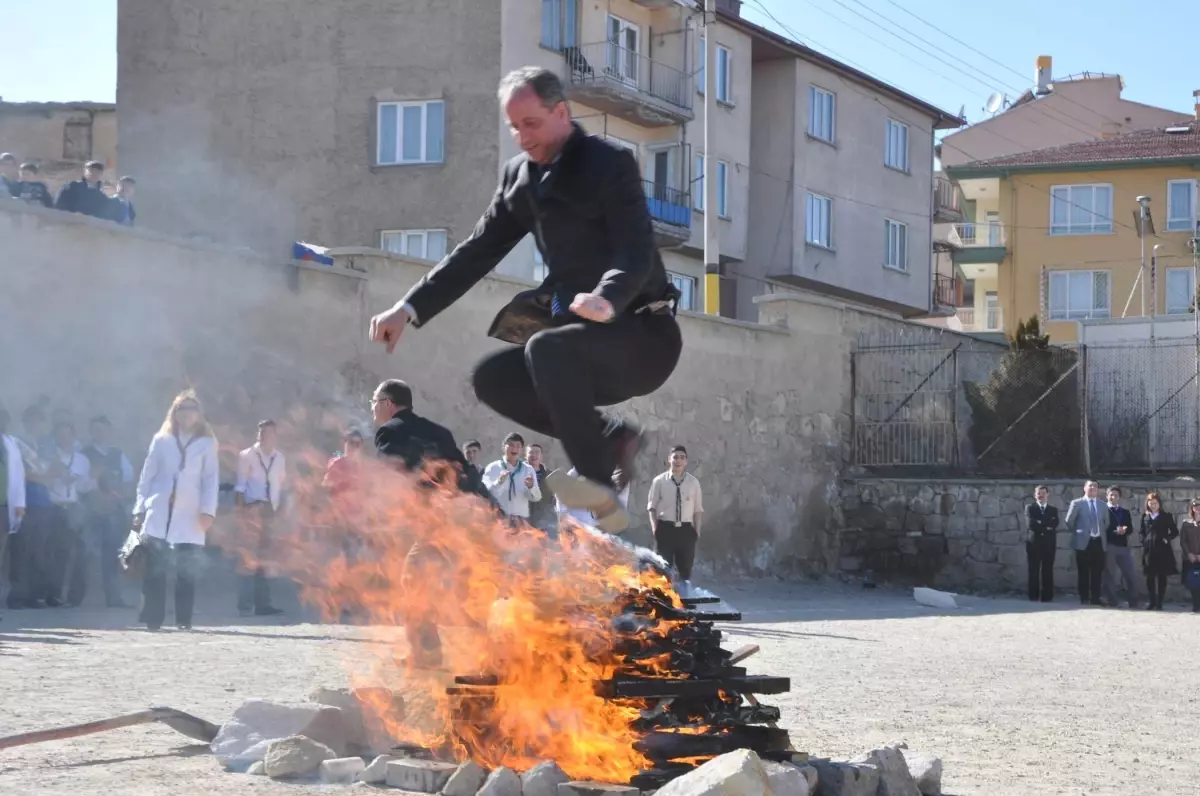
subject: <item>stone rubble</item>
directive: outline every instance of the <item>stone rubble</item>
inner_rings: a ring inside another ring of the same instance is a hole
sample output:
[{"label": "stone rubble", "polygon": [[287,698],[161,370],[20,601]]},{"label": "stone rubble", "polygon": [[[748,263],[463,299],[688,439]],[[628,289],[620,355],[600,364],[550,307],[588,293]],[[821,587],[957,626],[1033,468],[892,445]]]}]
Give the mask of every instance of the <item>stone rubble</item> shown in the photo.
[{"label": "stone rubble", "polygon": [[352,784],[355,780],[356,775],[365,769],[365,763],[361,757],[350,757],[323,761],[318,768],[318,777],[322,783],[333,784]]},{"label": "stone rubble", "polygon": [[385,781],[388,786],[421,793],[436,794],[446,785],[452,775],[459,768],[456,764],[437,761],[402,758],[387,763],[387,773]]},{"label": "stone rubble", "polygon": [[522,796],[522,783],[518,775],[506,767],[500,767],[491,772],[482,786],[477,793],[477,796]]},{"label": "stone rubble", "polygon": [[317,704],[284,704],[255,699],[246,701],[234,713],[230,721],[223,725],[210,747],[221,764],[231,771],[245,771],[252,763],[264,760],[267,747],[271,742],[302,735],[333,749],[339,758],[347,753],[347,727],[341,709]]},{"label": "stone rubble", "polygon": [[868,765],[858,766],[848,763],[817,759],[809,760],[818,773],[818,783],[815,796],[876,796],[879,786],[880,778],[878,769]]},{"label": "stone rubble", "polygon": [[558,785],[571,781],[569,777],[554,761],[543,761],[521,775],[522,789],[522,796],[558,796]]},{"label": "stone rubble", "polygon": [[255,761],[247,770],[245,774],[257,776],[266,776],[265,765],[263,761]]},{"label": "stone rubble", "polygon": [[488,772],[476,762],[469,760],[460,764],[443,787],[441,791],[441,796],[475,796],[487,778]]},{"label": "stone rubble", "polygon": [[912,776],[922,796],[942,796],[941,782],[943,767],[942,759],[914,752],[905,751],[904,756]]},{"label": "stone rubble", "polygon": [[294,736],[288,738],[272,741],[267,744],[263,762],[266,775],[272,778],[303,777],[313,774],[324,761],[336,758],[337,754],[330,747],[304,736]]},{"label": "stone rubble", "polygon": [[749,750],[737,750],[717,757],[666,784],[657,791],[657,796],[772,796],[767,772],[757,754]]},{"label": "stone rubble", "polygon": [[921,796],[909,768],[902,750],[897,745],[876,749],[853,761],[854,764],[868,764],[879,771],[879,783],[875,796]]},{"label": "stone rubble", "polygon": [[387,764],[394,760],[401,759],[397,756],[385,754],[378,756],[362,771],[356,775],[356,781],[371,784],[377,784],[386,782],[387,768]]},{"label": "stone rubble", "polygon": [[798,767],[790,764],[771,761],[761,761],[767,776],[767,780],[771,796],[810,796],[811,787],[805,773]]}]

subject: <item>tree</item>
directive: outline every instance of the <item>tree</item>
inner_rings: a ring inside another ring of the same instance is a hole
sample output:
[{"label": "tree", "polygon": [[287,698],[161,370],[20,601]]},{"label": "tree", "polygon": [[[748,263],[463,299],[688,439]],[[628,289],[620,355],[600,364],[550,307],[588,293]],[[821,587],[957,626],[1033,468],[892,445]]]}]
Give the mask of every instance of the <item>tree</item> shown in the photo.
[{"label": "tree", "polygon": [[968,435],[980,469],[1018,473],[1074,472],[1079,465],[1079,411],[1076,373],[1059,381],[1077,360],[1076,352],[1049,345],[1049,336],[1041,333],[1039,320],[1035,317],[1019,323],[1009,348],[986,382],[964,382],[965,397],[972,414]]}]

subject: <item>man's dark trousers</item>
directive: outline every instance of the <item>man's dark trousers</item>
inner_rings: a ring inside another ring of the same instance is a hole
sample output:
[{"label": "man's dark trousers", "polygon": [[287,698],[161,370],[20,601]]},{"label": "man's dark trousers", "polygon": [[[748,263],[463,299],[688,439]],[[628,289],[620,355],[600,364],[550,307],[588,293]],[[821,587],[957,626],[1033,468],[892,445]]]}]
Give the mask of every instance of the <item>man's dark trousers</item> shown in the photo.
[{"label": "man's dark trousers", "polygon": [[253,572],[239,574],[238,610],[262,612],[271,608],[270,591],[263,562],[269,549],[271,528],[275,513],[272,506],[267,500],[248,504],[241,508],[244,520],[242,524],[244,544],[253,558]]},{"label": "man's dark trousers", "polygon": [[1054,563],[1056,555],[1056,535],[1052,533],[1040,533],[1034,535],[1026,544],[1028,568],[1028,584],[1030,601],[1052,602],[1054,592]]},{"label": "man's dark trousers", "polygon": [[605,434],[610,422],[596,407],[612,405],[654,392],[668,380],[678,361],[683,340],[673,314],[626,313],[607,323],[577,321],[536,333],[525,346],[503,349],[484,358],[475,369],[473,380],[477,397],[500,414],[540,434],[558,438],[579,475],[602,484],[610,484],[618,460],[614,442]]},{"label": "man's dark trousers", "polygon": [[1081,604],[1101,605],[1102,577],[1106,561],[1103,543],[1099,537],[1092,537],[1085,550],[1076,550],[1076,562],[1078,573],[1078,588]]},{"label": "man's dark trousers", "polygon": [[656,550],[678,573],[681,580],[690,580],[693,568],[698,540],[698,535],[692,522],[677,523],[660,518],[655,522],[654,535],[656,542]]}]

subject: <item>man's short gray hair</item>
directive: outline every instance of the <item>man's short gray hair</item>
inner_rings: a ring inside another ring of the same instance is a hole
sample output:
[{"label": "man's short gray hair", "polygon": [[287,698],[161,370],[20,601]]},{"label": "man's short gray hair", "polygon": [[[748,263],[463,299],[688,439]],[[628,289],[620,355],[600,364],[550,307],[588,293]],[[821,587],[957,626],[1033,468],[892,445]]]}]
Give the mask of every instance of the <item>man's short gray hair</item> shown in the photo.
[{"label": "man's short gray hair", "polygon": [[516,94],[525,90],[531,90],[538,98],[546,109],[552,109],[559,104],[567,101],[562,80],[552,71],[543,67],[525,66],[510,72],[500,81],[498,95],[502,105],[506,103]]}]

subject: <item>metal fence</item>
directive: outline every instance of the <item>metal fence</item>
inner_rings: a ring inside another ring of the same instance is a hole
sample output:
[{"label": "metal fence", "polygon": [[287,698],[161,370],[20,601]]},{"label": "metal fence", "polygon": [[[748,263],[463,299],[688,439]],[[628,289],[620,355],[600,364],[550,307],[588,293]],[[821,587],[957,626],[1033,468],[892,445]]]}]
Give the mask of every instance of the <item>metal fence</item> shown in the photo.
[{"label": "metal fence", "polygon": [[1038,350],[971,347],[948,338],[937,343],[859,348],[852,356],[853,426],[853,463],[866,467],[920,469],[954,473],[1022,476],[1091,473],[1187,472],[1200,467],[1200,341],[1190,338]]}]

